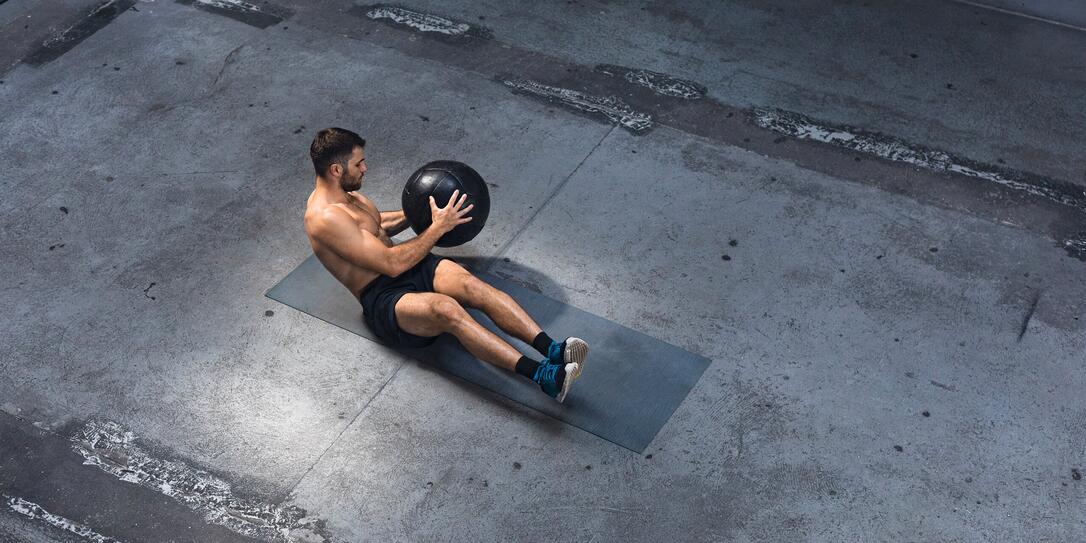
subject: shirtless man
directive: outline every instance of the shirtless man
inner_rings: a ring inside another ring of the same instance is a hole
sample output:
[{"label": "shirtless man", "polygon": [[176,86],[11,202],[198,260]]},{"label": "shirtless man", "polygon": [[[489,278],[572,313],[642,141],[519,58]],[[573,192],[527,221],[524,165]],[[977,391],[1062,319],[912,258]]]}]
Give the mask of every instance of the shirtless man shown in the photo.
[{"label": "shirtless man", "polygon": [[[361,302],[366,323],[383,342],[394,347],[424,347],[434,342],[441,333],[453,334],[474,357],[532,379],[546,393],[561,403],[582,371],[588,351],[587,342],[571,336],[562,342],[553,341],[517,302],[507,294],[482,281],[454,261],[429,253],[441,236],[458,225],[470,221],[471,205],[464,207],[466,195],[455,194],[441,208],[431,196],[432,225],[419,236],[395,246],[390,238],[409,226],[403,211],[380,212],[368,198],[358,193],[366,170],[364,140],[352,131],[334,127],[319,131],[311,145],[310,153],[316,172],[316,186],[308,200],[303,223],[314,252],[325,268]],[[533,361],[473,319],[464,307],[480,309],[504,332],[533,346],[545,359]]]}]

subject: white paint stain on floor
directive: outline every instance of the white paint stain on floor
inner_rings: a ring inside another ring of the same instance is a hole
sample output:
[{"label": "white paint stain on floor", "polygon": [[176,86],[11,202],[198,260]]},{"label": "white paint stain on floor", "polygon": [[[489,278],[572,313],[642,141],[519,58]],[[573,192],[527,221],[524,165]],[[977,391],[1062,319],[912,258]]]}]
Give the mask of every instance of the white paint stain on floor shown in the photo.
[{"label": "white paint stain on floor", "polygon": [[795,138],[814,140],[889,160],[909,164],[934,171],[956,173],[992,182],[1066,205],[1081,207],[1086,200],[1086,191],[1080,198],[1048,187],[1027,183],[1015,178],[1012,173],[983,167],[957,158],[945,152],[911,145],[888,137],[854,131],[845,127],[835,127],[820,123],[800,114],[776,109],[760,108],[754,110],[754,120],[757,125]]},{"label": "white paint stain on floor", "polygon": [[456,22],[443,17],[414,11],[396,7],[377,7],[367,12],[367,17],[375,20],[386,19],[422,32],[438,33],[450,36],[461,36],[466,34],[472,29],[471,25]]},{"label": "white paint stain on floor", "polygon": [[218,8],[236,11],[249,12],[260,12],[261,10],[258,6],[238,0],[195,0],[196,3]]},{"label": "white paint stain on floor", "polygon": [[1064,245],[1067,250],[1077,255],[1082,255],[1082,257],[1086,258],[1086,234],[1084,237],[1065,240]]},{"label": "white paint stain on floor", "polygon": [[73,33],[73,30],[78,26],[86,19],[92,18],[99,15],[102,11],[110,8],[116,4],[117,0],[110,0],[100,5],[85,18],[67,28],[61,32],[54,34],[43,42],[43,45],[48,47],[60,42],[68,40]]},{"label": "white paint stain on floor", "polygon": [[673,77],[663,73],[642,69],[633,69],[615,65],[604,64],[596,67],[596,71],[610,75],[620,76],[630,83],[648,88],[657,94],[691,100],[699,99],[705,95],[708,89],[693,81]]},{"label": "white paint stain on floor", "polygon": [[207,472],[190,466],[182,462],[166,460],[154,457],[137,444],[135,434],[110,421],[90,421],[71,438],[75,451],[84,457],[84,465],[92,465],[125,481],[153,489],[182,503],[202,514],[208,523],[220,525],[243,535],[263,540],[282,542],[325,542],[319,519],[306,516],[305,511],[293,506],[283,507],[235,497],[229,483]]},{"label": "white paint stain on floor", "polygon": [[51,513],[40,506],[34,503],[18,497],[2,495],[11,510],[32,519],[39,520],[62,530],[69,532],[94,543],[120,543],[119,540],[101,534],[86,526],[61,516]]},{"label": "white paint stain on floor", "polygon": [[585,112],[601,114],[618,124],[633,132],[641,132],[652,127],[652,116],[636,111],[616,97],[612,96],[600,97],[569,89],[551,86],[529,80],[514,79],[503,81],[505,85],[517,91],[541,97],[550,101],[554,101]]}]

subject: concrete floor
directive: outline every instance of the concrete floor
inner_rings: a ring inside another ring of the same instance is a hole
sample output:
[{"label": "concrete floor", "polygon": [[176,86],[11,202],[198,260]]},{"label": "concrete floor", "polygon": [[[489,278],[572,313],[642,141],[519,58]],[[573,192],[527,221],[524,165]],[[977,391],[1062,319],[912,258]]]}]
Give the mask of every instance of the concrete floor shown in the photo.
[{"label": "concrete floor", "polygon": [[[439,38],[365,17],[366,7],[343,1],[259,3],[262,17],[173,1],[138,1],[44,63],[40,43],[92,17],[98,1],[69,1],[40,8],[29,0],[0,3],[0,52],[1,277],[0,367],[0,541],[118,541],[263,540],[271,541],[506,540],[531,541],[1078,541],[1086,539],[1086,376],[1086,251],[1085,209],[965,175],[941,173],[815,142],[787,139],[750,123],[751,108],[774,107],[946,153],[1073,190],[1085,186],[1086,32],[959,3],[803,2],[410,2],[397,5],[485,27],[490,38]],[[311,253],[299,220],[314,179],[306,150],[316,130],[335,124],[367,137],[368,174],[362,190],[383,209],[397,209],[403,181],[420,164],[440,157],[467,161],[492,183],[492,217],[477,240],[442,254],[505,258],[493,270],[557,299],[711,359],[713,364],[642,456],[418,363],[262,296]],[[654,115],[652,130],[632,132],[596,116],[513,92],[502,81],[511,76],[619,96]],[[600,77],[597,63],[646,69],[704,84],[707,96],[689,104]],[[87,456],[87,429],[116,428],[106,456]],[[257,517],[218,511],[259,510]],[[225,488],[225,503],[207,488]]]}]

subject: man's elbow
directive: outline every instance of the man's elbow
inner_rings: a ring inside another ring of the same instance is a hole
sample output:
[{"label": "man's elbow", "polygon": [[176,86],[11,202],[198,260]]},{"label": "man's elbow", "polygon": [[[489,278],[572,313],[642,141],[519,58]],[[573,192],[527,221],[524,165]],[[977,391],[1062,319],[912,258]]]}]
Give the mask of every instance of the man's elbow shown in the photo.
[{"label": "man's elbow", "polygon": [[383,264],[382,269],[378,270],[381,274],[394,278],[407,271],[408,267],[402,262],[397,261],[394,259],[388,259]]},{"label": "man's elbow", "polygon": [[374,272],[391,277],[396,277],[407,270],[396,261],[394,257],[381,259],[367,258],[360,258],[355,256],[347,257],[345,255],[344,259],[357,268]]}]

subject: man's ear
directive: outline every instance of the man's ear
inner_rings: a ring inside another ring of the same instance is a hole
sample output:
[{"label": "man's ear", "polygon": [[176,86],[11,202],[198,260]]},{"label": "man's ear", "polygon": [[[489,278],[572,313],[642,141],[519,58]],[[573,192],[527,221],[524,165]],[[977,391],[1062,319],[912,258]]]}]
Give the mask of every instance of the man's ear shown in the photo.
[{"label": "man's ear", "polygon": [[342,166],[338,163],[334,163],[329,166],[329,175],[333,178],[342,176],[343,172]]}]

